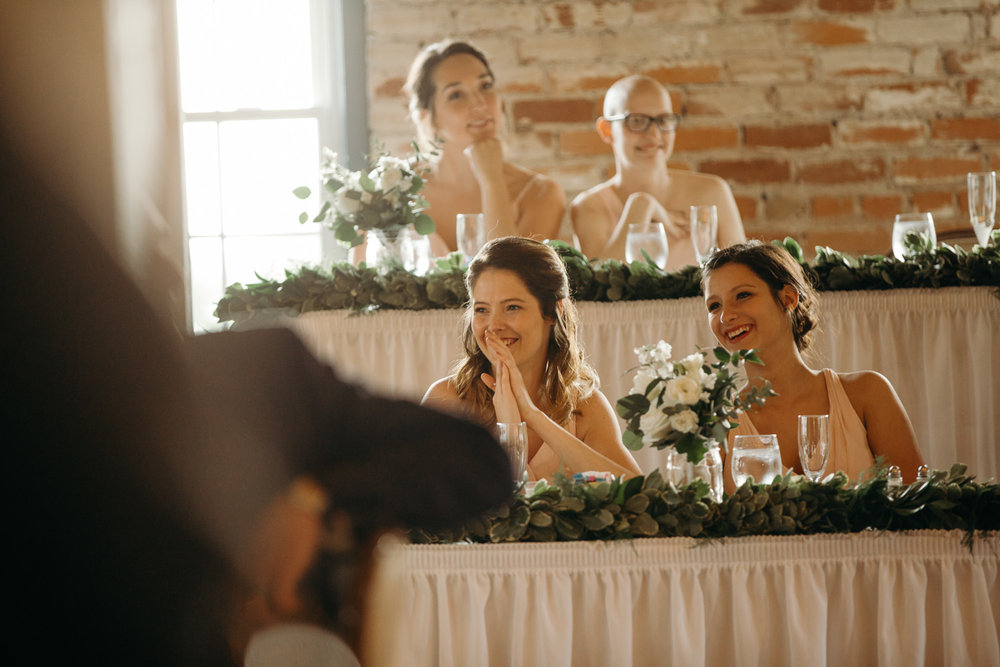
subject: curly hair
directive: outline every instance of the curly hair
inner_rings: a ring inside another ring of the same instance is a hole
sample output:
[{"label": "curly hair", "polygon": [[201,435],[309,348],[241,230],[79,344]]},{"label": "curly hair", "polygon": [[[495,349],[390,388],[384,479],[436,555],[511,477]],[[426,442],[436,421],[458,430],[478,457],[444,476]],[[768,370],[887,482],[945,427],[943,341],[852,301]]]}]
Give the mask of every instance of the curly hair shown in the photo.
[{"label": "curly hair", "polygon": [[465,357],[456,367],[453,381],[458,398],[469,403],[484,422],[496,421],[492,402],[493,392],[480,379],[482,373],[492,373],[491,363],[480,348],[473,330],[473,290],[480,276],[487,270],[506,270],[515,273],[539,304],[542,316],[554,322],[549,341],[541,390],[541,409],[558,424],[566,424],[581,401],[591,396],[600,384],[595,371],[584,359],[577,332],[578,325],[577,312],[569,294],[569,283],[563,262],[554,250],[543,243],[523,237],[510,236],[493,240],[486,244],[471,262],[466,273],[466,285],[469,296],[465,312],[465,328],[463,336]]},{"label": "curly hair", "polygon": [[434,97],[436,90],[433,74],[437,67],[445,60],[453,55],[464,54],[473,56],[481,62],[490,76],[494,76],[484,52],[467,42],[452,40],[446,40],[430,44],[423,48],[412,63],[403,90],[409,97],[409,111],[422,141],[428,144],[432,141],[432,135],[420,120],[420,111],[429,111],[432,122],[434,119]]},{"label": "curly hair", "polygon": [[757,240],[752,240],[724,248],[713,253],[702,268],[701,288],[704,293],[711,272],[727,264],[736,263],[746,266],[759,278],[767,284],[776,303],[784,309],[778,294],[786,285],[791,287],[798,293],[798,302],[795,308],[787,312],[791,323],[794,341],[800,351],[805,350],[812,341],[812,332],[819,322],[816,311],[817,293],[800,264],[781,246],[763,243]]}]

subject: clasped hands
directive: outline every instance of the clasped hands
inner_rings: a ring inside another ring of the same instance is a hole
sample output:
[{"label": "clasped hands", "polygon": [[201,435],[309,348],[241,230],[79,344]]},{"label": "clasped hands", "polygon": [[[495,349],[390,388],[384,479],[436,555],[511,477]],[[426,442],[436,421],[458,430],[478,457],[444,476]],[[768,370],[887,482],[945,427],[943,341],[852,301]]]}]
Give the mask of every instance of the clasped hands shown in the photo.
[{"label": "clasped hands", "polygon": [[485,353],[493,368],[493,374],[485,373],[481,375],[482,381],[494,391],[493,403],[497,421],[501,423],[515,423],[526,421],[528,416],[537,409],[527,389],[520,371],[510,350],[496,334],[486,330],[483,334],[483,339],[486,346]]}]

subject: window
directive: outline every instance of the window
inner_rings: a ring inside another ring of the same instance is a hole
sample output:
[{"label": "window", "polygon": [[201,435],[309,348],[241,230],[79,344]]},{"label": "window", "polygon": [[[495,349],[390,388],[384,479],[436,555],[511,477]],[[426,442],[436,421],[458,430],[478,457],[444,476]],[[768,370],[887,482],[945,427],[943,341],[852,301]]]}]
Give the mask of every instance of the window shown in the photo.
[{"label": "window", "polygon": [[[346,256],[327,230],[317,223],[299,224],[299,213],[318,211],[319,167],[323,145],[341,154],[345,153],[343,88],[345,59],[333,47],[345,48],[338,34],[343,28],[342,4],[333,0],[177,0],[177,24],[182,132],[188,281],[192,328],[196,333],[220,328],[212,313],[227,284],[282,277],[285,269],[304,264],[326,263]],[[292,195],[293,188],[307,184],[315,194],[304,202]]]}]

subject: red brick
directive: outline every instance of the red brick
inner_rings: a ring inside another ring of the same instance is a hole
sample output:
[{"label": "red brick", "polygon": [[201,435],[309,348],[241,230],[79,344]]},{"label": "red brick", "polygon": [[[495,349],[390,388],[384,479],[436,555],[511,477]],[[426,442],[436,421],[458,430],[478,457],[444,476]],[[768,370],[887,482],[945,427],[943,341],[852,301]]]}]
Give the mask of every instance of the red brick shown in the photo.
[{"label": "red brick", "polygon": [[767,183],[786,182],[790,179],[791,171],[789,163],[784,160],[764,158],[753,158],[749,159],[729,160],[708,160],[701,163],[700,170],[706,172],[715,174],[725,179],[743,183]]},{"label": "red brick", "polygon": [[715,64],[681,64],[676,66],[662,66],[644,70],[642,73],[653,78],[666,85],[677,84],[693,84],[716,83],[721,82],[723,71],[721,65]]},{"label": "red brick", "polygon": [[827,246],[850,255],[865,255],[886,254],[891,246],[891,225],[873,225],[868,227],[856,228],[839,228],[835,227],[813,228],[806,233],[806,242],[810,248],[817,246]]},{"label": "red brick", "polygon": [[853,197],[849,196],[839,196],[817,195],[812,198],[812,217],[817,218],[844,217],[853,214]]},{"label": "red brick", "polygon": [[383,97],[390,98],[401,97],[404,95],[402,90],[405,83],[405,79],[401,77],[396,77],[385,80],[375,88],[374,93],[375,97]]},{"label": "red brick", "polygon": [[954,119],[943,119],[933,121],[931,127],[931,136],[935,139],[999,140],[1000,140],[1000,118],[956,118]]},{"label": "red brick", "polygon": [[831,126],[827,124],[814,124],[810,125],[793,125],[776,127],[754,126],[746,126],[745,131],[745,143],[748,148],[763,147],[796,148],[813,148],[831,144]]},{"label": "red brick", "polygon": [[809,202],[807,197],[794,192],[777,192],[771,194],[767,194],[763,197],[766,216],[768,220],[801,220],[807,218],[809,211]]},{"label": "red brick", "polygon": [[912,196],[912,202],[915,208],[921,211],[929,211],[933,213],[953,213],[955,208],[954,201],[954,193],[950,191],[945,192],[926,192],[914,193]]},{"label": "red brick", "polygon": [[516,102],[513,106],[513,116],[516,123],[558,122],[562,123],[575,122],[593,122],[600,115],[599,104],[587,99],[548,99],[546,100],[524,100]]},{"label": "red brick", "polygon": [[894,0],[819,0],[818,8],[824,11],[840,13],[858,13],[892,9],[895,5]]},{"label": "red brick", "polygon": [[746,195],[733,195],[742,220],[746,221],[755,219],[757,215],[758,198]]},{"label": "red brick", "polygon": [[756,0],[753,4],[742,9],[742,14],[784,13],[793,10],[802,4],[802,0]]},{"label": "red brick", "polygon": [[849,44],[864,44],[870,41],[868,31],[862,27],[823,21],[803,21],[792,24],[791,28],[799,43],[814,44],[824,46],[833,46]]},{"label": "red brick", "polygon": [[898,195],[881,195],[863,196],[861,203],[863,212],[867,218],[891,221],[902,209],[902,197]]},{"label": "red brick", "polygon": [[806,183],[846,183],[870,181],[881,178],[885,173],[885,163],[883,158],[846,159],[810,164],[800,166],[798,172],[799,180]]},{"label": "red brick", "polygon": [[595,129],[575,130],[560,132],[559,137],[559,152],[567,155],[612,155],[611,147],[602,141]]},{"label": "red brick", "polygon": [[896,161],[893,170],[893,177],[902,182],[953,180],[957,178],[964,178],[968,172],[979,170],[980,160],[942,157],[908,157]]},{"label": "red brick", "polygon": [[553,6],[556,16],[557,21],[561,27],[570,28],[576,27],[574,19],[572,6],[566,3],[560,3]]},{"label": "red brick", "polygon": [[720,148],[739,147],[739,132],[736,126],[700,126],[682,125],[676,136],[675,149],[679,151],[693,151]]},{"label": "red brick", "polygon": [[838,125],[838,136],[841,142],[845,144],[906,144],[920,140],[924,136],[926,129],[923,121],[901,121],[897,123],[860,124],[848,121]]}]

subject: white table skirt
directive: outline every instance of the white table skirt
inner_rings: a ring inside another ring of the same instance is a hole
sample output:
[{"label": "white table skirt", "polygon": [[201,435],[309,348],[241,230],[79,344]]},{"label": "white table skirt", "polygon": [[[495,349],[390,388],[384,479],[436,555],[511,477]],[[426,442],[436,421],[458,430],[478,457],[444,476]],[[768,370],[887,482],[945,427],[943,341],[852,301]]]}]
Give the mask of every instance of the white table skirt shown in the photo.
[{"label": "white table skirt", "polygon": [[[911,418],[924,458],[933,468],[947,468],[956,461],[964,462],[981,478],[1000,476],[996,435],[1000,421],[1000,301],[989,287],[820,293],[820,325],[809,362],[840,371],[872,369],[883,373],[894,385]],[[433,381],[446,375],[461,355],[461,310],[387,311],[355,316],[345,311],[320,311],[286,319],[320,358],[334,365],[344,376],[362,382],[372,389],[418,400]],[[673,345],[675,356],[686,356],[698,346],[714,346],[702,298],[616,303],[580,303],[581,337],[586,353],[600,375],[604,392],[613,403],[630,389],[635,347],[664,339]],[[646,473],[662,462],[657,450],[642,450],[635,457]]]},{"label": "white table skirt", "polygon": [[918,531],[911,533],[873,533],[780,537],[733,538],[707,543],[687,538],[643,539],[627,542],[581,542],[544,544],[405,546],[390,550],[374,586],[369,621],[372,664],[449,665],[595,665],[977,665],[1000,665],[1000,540],[995,533],[978,541],[971,555],[957,531]]}]

